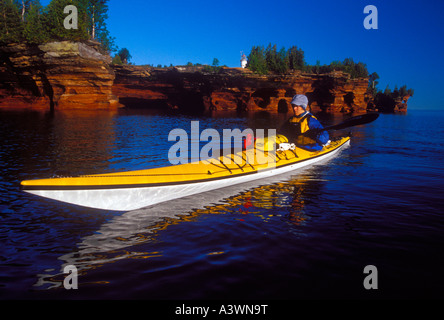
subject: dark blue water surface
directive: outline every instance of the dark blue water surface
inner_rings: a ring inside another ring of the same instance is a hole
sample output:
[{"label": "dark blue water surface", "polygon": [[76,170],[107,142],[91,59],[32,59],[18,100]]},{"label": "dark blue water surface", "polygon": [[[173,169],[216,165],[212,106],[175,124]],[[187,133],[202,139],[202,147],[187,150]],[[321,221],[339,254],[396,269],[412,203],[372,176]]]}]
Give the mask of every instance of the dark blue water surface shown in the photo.
[{"label": "dark blue water surface", "polygon": [[[168,165],[168,150],[174,142],[168,142],[168,132],[176,127],[190,131],[190,120],[199,120],[201,128],[255,128],[273,125],[282,121],[282,117],[263,114],[240,118],[232,116],[212,117],[173,116],[160,113],[125,110],[110,112],[65,111],[52,114],[38,111],[18,111],[0,110],[0,299],[279,299],[326,298],[444,298],[444,224],[442,191],[444,187],[444,113],[437,111],[411,111],[406,115],[382,115],[373,123],[351,129],[353,135],[350,146],[332,160],[276,178],[209,192],[126,213],[82,208],[36,197],[19,191],[20,180],[67,175],[87,174],[151,168]],[[66,290],[62,284],[66,276],[62,271],[65,265],[75,265],[79,273],[77,290]],[[364,289],[364,269],[368,264],[377,267],[377,289]],[[342,118],[324,118],[325,124],[340,122]]]}]

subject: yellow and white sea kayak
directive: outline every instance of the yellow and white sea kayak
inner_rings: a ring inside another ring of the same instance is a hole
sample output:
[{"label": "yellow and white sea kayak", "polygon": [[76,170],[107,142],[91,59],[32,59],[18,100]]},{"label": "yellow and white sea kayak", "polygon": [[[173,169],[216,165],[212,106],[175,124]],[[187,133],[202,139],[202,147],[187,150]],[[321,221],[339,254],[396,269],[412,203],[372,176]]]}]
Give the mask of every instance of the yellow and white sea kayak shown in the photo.
[{"label": "yellow and white sea kayak", "polygon": [[143,170],[73,177],[21,181],[21,190],[43,197],[87,207],[117,211],[126,211],[135,210],[162,202],[254,180],[281,174],[322,161],[335,155],[344,147],[349,145],[350,137],[344,137],[332,142],[320,151],[310,152],[297,147],[293,150],[271,150],[263,152],[268,161],[256,161],[256,157],[252,157],[251,152],[245,151],[192,163]]}]

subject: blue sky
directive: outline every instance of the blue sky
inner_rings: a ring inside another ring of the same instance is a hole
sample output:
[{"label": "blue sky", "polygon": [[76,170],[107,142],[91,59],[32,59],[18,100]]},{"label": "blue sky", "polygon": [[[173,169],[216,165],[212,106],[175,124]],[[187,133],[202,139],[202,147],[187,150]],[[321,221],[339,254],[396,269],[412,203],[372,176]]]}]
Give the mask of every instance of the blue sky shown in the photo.
[{"label": "blue sky", "polygon": [[[349,57],[367,64],[369,72],[377,72],[381,78],[378,87],[383,90],[389,84],[391,89],[404,85],[415,90],[414,96],[409,102],[409,109],[444,109],[444,21],[444,0],[424,1],[326,0],[319,1],[279,0],[270,1],[250,0],[225,0],[221,1],[183,0],[109,0],[108,27],[119,48],[129,48],[134,64],[180,65],[188,62],[210,64],[216,57],[223,66],[240,67],[240,51],[248,53],[253,45],[277,44],[278,49],[295,45],[304,50],[307,63],[314,65],[318,59],[322,65]],[[378,10],[378,30],[366,30],[362,24],[366,15],[363,11],[366,5],[375,5]]]}]

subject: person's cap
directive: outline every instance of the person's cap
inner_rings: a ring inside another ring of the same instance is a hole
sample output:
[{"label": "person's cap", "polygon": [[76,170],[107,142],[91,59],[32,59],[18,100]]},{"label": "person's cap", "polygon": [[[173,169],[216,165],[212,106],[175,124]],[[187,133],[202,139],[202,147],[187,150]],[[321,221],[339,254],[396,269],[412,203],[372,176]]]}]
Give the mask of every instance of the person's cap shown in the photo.
[{"label": "person's cap", "polygon": [[300,106],[304,108],[302,109],[306,109],[308,105],[308,98],[304,95],[295,95],[292,100],[291,103],[293,105]]}]

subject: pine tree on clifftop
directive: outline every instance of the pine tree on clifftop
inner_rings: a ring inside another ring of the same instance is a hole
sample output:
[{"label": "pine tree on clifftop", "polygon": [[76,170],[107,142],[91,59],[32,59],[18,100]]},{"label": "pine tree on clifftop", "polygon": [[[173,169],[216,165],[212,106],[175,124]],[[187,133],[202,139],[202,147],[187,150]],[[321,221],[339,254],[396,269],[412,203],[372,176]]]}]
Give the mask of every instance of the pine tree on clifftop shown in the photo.
[{"label": "pine tree on clifftop", "polygon": [[26,16],[23,27],[23,36],[25,40],[29,43],[34,44],[38,44],[46,42],[49,38],[45,28],[45,18],[43,14],[43,8],[39,0],[33,0],[29,2],[29,7],[27,11]]},{"label": "pine tree on clifftop", "polygon": [[[79,41],[88,40],[88,36],[86,23],[85,19],[86,13],[85,9],[82,5],[81,1],[64,0],[52,0],[46,9],[46,28],[48,34],[51,39],[58,40],[64,40]],[[78,11],[78,29],[66,29],[64,26],[64,21],[67,15],[64,12],[64,8],[69,5],[73,5],[77,7]]]},{"label": "pine tree on clifftop", "polygon": [[7,43],[20,42],[22,39],[22,27],[19,10],[17,6],[13,0],[0,0],[0,43]]},{"label": "pine tree on clifftop", "polygon": [[108,0],[74,0],[75,4],[79,12],[79,23],[82,27],[82,31],[84,38],[100,42],[103,50],[109,53],[116,50],[114,42],[115,40],[110,34],[107,28],[106,20],[108,19]]},{"label": "pine tree on clifftop", "polygon": [[[52,0],[45,8],[41,5],[40,0],[0,0],[0,45],[11,43],[15,43],[26,42],[32,44],[41,44],[50,41],[78,41],[95,40],[101,43],[101,47],[106,54],[116,50],[113,37],[111,37],[107,28],[106,21],[108,18],[108,0]],[[69,13],[65,13],[65,8],[69,5],[74,5],[77,10],[77,29],[66,29],[64,23]]]},{"label": "pine tree on clifftop", "polygon": [[292,46],[288,51],[287,53],[288,59],[289,69],[294,70],[303,70],[303,69],[305,65],[304,51],[296,46]]},{"label": "pine tree on clifftop", "polygon": [[114,38],[110,36],[109,32],[107,28],[106,20],[108,19],[108,6],[107,4],[108,0],[82,0],[88,2],[86,7],[88,20],[87,25],[89,35],[91,40],[96,40],[102,44],[103,49],[108,52],[115,51]]},{"label": "pine tree on clifftop", "polygon": [[23,22],[25,21],[25,17],[27,14],[30,8],[30,4],[34,1],[32,0],[14,0],[15,3],[19,10],[20,18],[21,16],[21,21]]},{"label": "pine tree on clifftop", "polygon": [[266,74],[268,73],[268,69],[267,64],[265,57],[265,49],[261,46],[253,46],[250,53],[248,57],[248,62],[247,67],[252,71],[261,74]]}]

